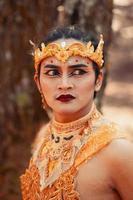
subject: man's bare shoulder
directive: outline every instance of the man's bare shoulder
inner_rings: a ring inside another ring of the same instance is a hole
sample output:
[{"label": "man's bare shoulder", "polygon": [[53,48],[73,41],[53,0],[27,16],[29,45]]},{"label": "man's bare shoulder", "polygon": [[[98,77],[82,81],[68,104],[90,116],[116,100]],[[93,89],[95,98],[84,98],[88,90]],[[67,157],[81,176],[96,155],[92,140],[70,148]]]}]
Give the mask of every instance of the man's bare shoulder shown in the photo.
[{"label": "man's bare shoulder", "polygon": [[107,155],[109,159],[117,159],[118,162],[122,161],[124,158],[125,156],[127,159],[132,157],[133,160],[133,142],[129,140],[121,138],[118,139],[115,139],[109,144],[105,150],[105,152]]},{"label": "man's bare shoulder", "polygon": [[117,165],[117,167],[121,167],[125,165],[127,163],[124,163],[129,161],[129,160],[133,162],[133,142],[129,140],[120,138],[118,139],[111,140],[113,141],[105,147],[101,152],[102,157],[104,158],[107,163],[108,163],[113,167],[115,165]]},{"label": "man's bare shoulder", "polygon": [[124,139],[116,139],[112,141],[105,149],[103,153],[104,153],[104,157],[108,165],[109,171],[110,169],[112,179],[114,184],[114,188],[118,191],[122,198],[122,199],[126,199],[130,200],[132,199],[133,183],[133,144],[131,141]]}]

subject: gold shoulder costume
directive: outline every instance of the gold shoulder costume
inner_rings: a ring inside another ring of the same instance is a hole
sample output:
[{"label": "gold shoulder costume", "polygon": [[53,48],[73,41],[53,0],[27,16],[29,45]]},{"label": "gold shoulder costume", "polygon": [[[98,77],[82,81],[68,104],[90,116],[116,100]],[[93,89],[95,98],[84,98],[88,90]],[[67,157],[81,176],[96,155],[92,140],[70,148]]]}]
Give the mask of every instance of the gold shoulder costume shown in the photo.
[{"label": "gold shoulder costume", "polygon": [[127,135],[121,132],[116,124],[107,121],[99,112],[93,104],[92,110],[87,115],[82,118],[77,120],[70,123],[59,123],[52,119],[46,127],[44,135],[38,143],[36,148],[31,159],[29,166],[24,175],[21,176],[21,185],[23,200],[80,200],[80,194],[76,190],[76,175],[80,166],[84,163],[88,162],[94,156],[102,149],[110,143],[113,139],[124,138],[128,139]]}]

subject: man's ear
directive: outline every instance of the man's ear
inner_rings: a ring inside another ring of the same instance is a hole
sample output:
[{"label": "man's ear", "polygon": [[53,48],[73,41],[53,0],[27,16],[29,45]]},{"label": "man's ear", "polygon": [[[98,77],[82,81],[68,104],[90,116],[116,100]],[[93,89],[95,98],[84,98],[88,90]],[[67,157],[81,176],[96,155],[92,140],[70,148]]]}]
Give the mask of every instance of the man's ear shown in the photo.
[{"label": "man's ear", "polygon": [[102,85],[103,79],[103,71],[101,70],[97,78],[95,86],[95,90],[97,93],[100,89]]},{"label": "man's ear", "polygon": [[37,74],[34,75],[34,80],[36,84],[39,91],[40,93],[41,90],[39,78]]}]

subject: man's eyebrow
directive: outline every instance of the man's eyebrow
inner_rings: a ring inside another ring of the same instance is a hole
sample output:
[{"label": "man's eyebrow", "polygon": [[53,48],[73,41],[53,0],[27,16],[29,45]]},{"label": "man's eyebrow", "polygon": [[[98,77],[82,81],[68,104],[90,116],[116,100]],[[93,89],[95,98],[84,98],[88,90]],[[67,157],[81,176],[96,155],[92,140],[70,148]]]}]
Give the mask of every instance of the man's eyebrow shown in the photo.
[{"label": "man's eyebrow", "polygon": [[82,64],[77,64],[69,65],[70,68],[77,68],[84,67],[88,67],[88,65],[86,64],[84,64],[80,63]]},{"label": "man's eyebrow", "polygon": [[[77,68],[84,67],[88,67],[88,65],[86,64],[72,64],[74,65],[69,65],[69,68]],[[52,64],[47,64],[43,67],[46,68],[50,68],[55,69],[56,68],[60,68],[60,66]]]},{"label": "man's eyebrow", "polygon": [[45,67],[43,68],[53,68],[51,69],[55,68],[59,68],[59,66],[52,64],[47,64],[43,66]]}]

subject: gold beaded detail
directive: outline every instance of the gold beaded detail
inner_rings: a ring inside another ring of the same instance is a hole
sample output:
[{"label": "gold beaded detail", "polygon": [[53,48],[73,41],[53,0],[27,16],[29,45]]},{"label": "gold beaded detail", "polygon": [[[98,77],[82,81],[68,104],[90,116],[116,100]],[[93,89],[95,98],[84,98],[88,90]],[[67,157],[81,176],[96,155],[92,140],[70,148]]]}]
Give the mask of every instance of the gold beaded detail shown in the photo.
[{"label": "gold beaded detail", "polygon": [[91,41],[88,42],[87,45],[84,44],[80,42],[76,42],[70,45],[66,46],[62,45],[58,43],[51,43],[46,46],[45,45],[43,42],[41,45],[41,49],[39,48],[35,49],[34,52],[34,56],[35,68],[37,74],[39,63],[44,59],[48,57],[54,56],[59,60],[63,62],[65,62],[67,61],[69,57],[78,55],[83,57],[88,58],[95,62],[96,62],[100,69],[101,68],[102,68],[104,62],[103,59],[103,43],[104,45],[103,37],[104,36],[100,35],[100,40],[96,50],[94,50],[94,46],[93,46]]}]

